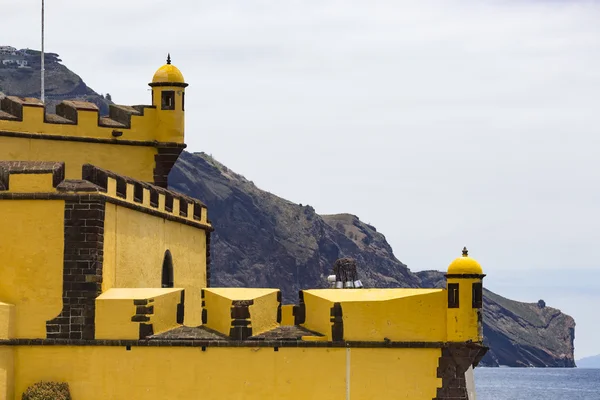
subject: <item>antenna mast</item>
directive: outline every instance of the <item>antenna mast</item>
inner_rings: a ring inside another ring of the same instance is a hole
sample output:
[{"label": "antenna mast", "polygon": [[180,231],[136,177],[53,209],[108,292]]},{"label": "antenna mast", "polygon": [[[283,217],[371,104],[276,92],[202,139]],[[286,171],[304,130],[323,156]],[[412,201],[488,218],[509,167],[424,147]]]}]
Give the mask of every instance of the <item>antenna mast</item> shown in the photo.
[{"label": "antenna mast", "polygon": [[44,42],[44,0],[42,0],[41,17],[41,73],[41,100],[43,104],[45,101],[45,77]]}]

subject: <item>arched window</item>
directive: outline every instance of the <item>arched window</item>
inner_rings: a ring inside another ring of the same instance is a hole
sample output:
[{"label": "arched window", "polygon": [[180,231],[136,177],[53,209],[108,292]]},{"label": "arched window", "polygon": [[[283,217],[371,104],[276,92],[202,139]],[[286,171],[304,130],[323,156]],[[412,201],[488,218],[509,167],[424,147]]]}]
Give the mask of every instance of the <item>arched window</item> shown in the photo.
[{"label": "arched window", "polygon": [[173,269],[173,262],[171,252],[167,249],[165,253],[163,262],[162,271],[162,288],[174,288]]}]

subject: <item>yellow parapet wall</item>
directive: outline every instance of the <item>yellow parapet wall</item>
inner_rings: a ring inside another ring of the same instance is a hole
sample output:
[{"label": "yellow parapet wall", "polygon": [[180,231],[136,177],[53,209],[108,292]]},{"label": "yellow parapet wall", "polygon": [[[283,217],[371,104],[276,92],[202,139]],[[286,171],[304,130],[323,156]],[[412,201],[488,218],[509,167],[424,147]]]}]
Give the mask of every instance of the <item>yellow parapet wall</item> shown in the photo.
[{"label": "yellow parapet wall", "polygon": [[13,339],[15,332],[15,309],[14,305],[0,302],[0,340],[5,339]]},{"label": "yellow parapet wall", "polygon": [[14,397],[14,385],[15,381],[14,370],[14,348],[10,346],[0,346],[0,399],[13,400],[11,399],[20,400],[22,396]]},{"label": "yellow parapet wall", "polygon": [[304,326],[309,329],[325,335],[331,340],[362,341],[441,342],[446,340],[446,291],[441,289],[322,289],[302,291],[306,312]]},{"label": "yellow parapet wall", "polygon": [[291,326],[295,325],[295,321],[293,313],[294,305],[282,305],[281,310],[282,308],[282,316],[281,325],[286,326]]},{"label": "yellow parapet wall", "polygon": [[89,143],[65,140],[52,140],[41,138],[18,137],[4,136],[0,131],[0,160],[29,161],[58,160],[66,162],[66,179],[81,179],[81,169],[84,164],[91,163],[126,176],[148,182],[154,182],[155,159],[158,154],[158,150],[152,146],[129,146],[116,143]]},{"label": "yellow parapet wall", "polygon": [[73,399],[98,400],[122,400],[143,398],[147,400],[181,399],[232,400],[272,400],[279,399],[294,400],[319,399],[336,400],[355,399],[368,400],[388,399],[429,400],[436,397],[437,389],[443,381],[435,375],[442,349],[293,348],[281,348],[274,352],[272,348],[234,347],[208,347],[205,352],[199,347],[133,347],[129,350],[122,346],[20,346],[15,348],[15,363],[20,366],[15,372],[15,400],[19,399],[27,387],[40,380],[68,382]]},{"label": "yellow parapet wall", "polygon": [[12,329],[16,338],[46,338],[46,322],[57,316],[61,312],[63,296],[64,218],[65,200],[0,200],[0,247],[2,251],[2,262],[0,262],[0,301],[14,305],[14,317]]},{"label": "yellow parapet wall", "polygon": [[96,298],[96,339],[136,340],[141,339],[153,334],[157,334],[178,327],[183,321],[183,289],[161,289],[141,288],[137,289],[124,288],[120,289],[110,289]]},{"label": "yellow parapet wall", "polygon": [[202,290],[204,306],[204,324],[209,328],[236,339],[241,340],[274,329],[279,325],[280,315],[279,306],[281,302],[281,295],[278,289],[228,288],[208,288]]}]

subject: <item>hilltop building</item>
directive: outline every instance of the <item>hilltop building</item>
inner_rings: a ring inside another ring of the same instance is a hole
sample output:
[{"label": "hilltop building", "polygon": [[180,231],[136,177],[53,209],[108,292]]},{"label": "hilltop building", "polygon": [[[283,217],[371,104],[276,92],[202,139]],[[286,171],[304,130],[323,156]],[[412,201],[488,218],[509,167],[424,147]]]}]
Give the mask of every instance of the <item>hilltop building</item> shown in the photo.
[{"label": "hilltop building", "polygon": [[[349,281],[340,288],[301,290],[297,305],[282,305],[279,289],[210,288],[210,240],[213,229],[205,203],[167,189],[168,174],[184,148],[185,79],[169,59],[153,76],[151,106],[111,106],[109,117],[100,117],[95,104],[63,100],[50,115],[38,99],[7,96],[0,100],[0,278],[0,399],[20,399],[27,387],[39,381],[68,382],[74,399],[399,399],[473,399],[473,369],[487,350],[482,343],[482,268],[466,251],[447,268],[447,289],[358,289]],[[342,283],[343,278],[340,266],[336,278]]]}]

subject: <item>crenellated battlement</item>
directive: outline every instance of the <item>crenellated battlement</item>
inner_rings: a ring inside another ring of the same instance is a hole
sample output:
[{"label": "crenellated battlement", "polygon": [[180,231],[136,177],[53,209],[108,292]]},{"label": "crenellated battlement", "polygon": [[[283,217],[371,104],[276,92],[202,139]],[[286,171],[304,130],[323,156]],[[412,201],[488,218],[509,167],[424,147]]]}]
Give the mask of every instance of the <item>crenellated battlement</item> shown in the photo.
[{"label": "crenellated battlement", "polygon": [[97,186],[109,196],[131,204],[179,218],[208,225],[210,224],[207,217],[207,210],[206,205],[197,199],[144,182],[120,175],[110,171],[88,164],[83,166],[82,179]]},{"label": "crenellated battlement", "polygon": [[71,194],[87,194],[96,193],[105,197],[108,201],[140,211],[194,225],[200,225],[205,229],[212,230],[208,218],[206,205],[197,199],[125,176],[88,164],[83,165],[80,179],[65,179],[65,164],[60,162],[14,161],[0,162],[0,197],[8,199],[34,198],[39,199],[62,198]]},{"label": "crenellated battlement", "polygon": [[0,164],[0,191],[19,192],[55,191],[57,186],[64,180],[65,174],[64,162],[40,162],[2,161]]},{"label": "crenellated battlement", "polygon": [[157,107],[152,105],[138,105],[134,106],[114,105],[109,105],[109,115],[105,117],[99,115],[99,109],[95,104],[87,102],[74,100],[64,100],[56,106],[56,114],[49,114],[45,112],[45,105],[39,99],[8,96],[0,100],[0,131],[36,135],[50,135],[75,140],[83,138],[109,140],[113,143],[148,142],[171,143],[178,143],[183,144],[183,135],[177,140],[167,139],[157,124]]}]

